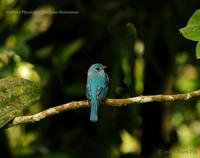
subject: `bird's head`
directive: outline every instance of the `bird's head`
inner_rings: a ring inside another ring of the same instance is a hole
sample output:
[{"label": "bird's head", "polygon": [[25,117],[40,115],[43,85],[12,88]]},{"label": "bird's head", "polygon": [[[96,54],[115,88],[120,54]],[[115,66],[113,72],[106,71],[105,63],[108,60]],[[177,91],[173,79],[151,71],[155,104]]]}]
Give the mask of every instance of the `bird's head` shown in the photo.
[{"label": "bird's head", "polygon": [[99,63],[98,63],[91,65],[88,71],[88,75],[92,73],[100,73],[98,74],[104,73],[104,69],[108,66],[105,66]]}]

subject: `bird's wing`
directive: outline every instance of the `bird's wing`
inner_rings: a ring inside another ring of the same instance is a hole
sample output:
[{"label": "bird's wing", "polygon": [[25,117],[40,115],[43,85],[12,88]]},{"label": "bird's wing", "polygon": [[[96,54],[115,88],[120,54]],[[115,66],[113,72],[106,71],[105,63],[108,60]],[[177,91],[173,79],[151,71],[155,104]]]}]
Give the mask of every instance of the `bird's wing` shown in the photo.
[{"label": "bird's wing", "polygon": [[100,102],[105,99],[107,93],[108,87],[108,82],[107,78],[104,82],[104,83],[97,87],[97,94],[96,92],[97,97]]},{"label": "bird's wing", "polygon": [[89,83],[86,87],[86,96],[89,101],[91,100],[91,89]]}]

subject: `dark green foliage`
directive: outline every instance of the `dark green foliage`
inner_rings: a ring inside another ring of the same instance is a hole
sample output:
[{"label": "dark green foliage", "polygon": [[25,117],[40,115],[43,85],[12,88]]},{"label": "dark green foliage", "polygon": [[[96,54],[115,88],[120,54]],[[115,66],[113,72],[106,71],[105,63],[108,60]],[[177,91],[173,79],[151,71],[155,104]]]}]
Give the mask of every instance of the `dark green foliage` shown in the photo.
[{"label": "dark green foliage", "polygon": [[[0,77],[16,75],[38,82],[42,88],[41,104],[28,108],[31,114],[53,106],[76,100],[86,100],[85,90],[87,71],[91,64],[98,62],[108,66],[107,70],[110,80],[108,94],[108,98],[122,98],[140,95],[183,93],[200,88],[200,81],[199,64],[194,55],[194,42],[187,40],[180,34],[179,29],[185,26],[188,20],[200,5],[200,1],[182,0],[157,1],[141,0],[129,0],[123,1],[117,0],[101,1],[103,0],[89,1],[75,0],[71,1],[57,0],[48,0],[34,1],[0,0]],[[64,157],[75,158],[108,158],[133,157],[141,156],[146,158],[153,157],[162,150],[171,155],[185,147],[199,148],[199,131],[200,103],[196,99],[186,102],[178,102],[171,104],[160,103],[154,104],[136,105],[128,107],[118,108],[104,106],[100,107],[98,123],[92,124],[89,120],[89,108],[64,112],[60,114],[43,120],[37,123],[17,126],[4,131],[11,131],[5,140],[0,139],[0,144],[4,145],[11,151],[13,158],[37,157],[41,158],[50,157],[60,158]],[[34,14],[8,14],[8,10],[46,11],[53,14]],[[58,10],[73,11],[78,11],[78,14],[54,14]],[[15,108],[14,113],[21,114],[23,107],[29,106],[23,103],[19,110]],[[162,152],[158,157],[163,157]],[[16,137],[12,136],[17,133]]]}]

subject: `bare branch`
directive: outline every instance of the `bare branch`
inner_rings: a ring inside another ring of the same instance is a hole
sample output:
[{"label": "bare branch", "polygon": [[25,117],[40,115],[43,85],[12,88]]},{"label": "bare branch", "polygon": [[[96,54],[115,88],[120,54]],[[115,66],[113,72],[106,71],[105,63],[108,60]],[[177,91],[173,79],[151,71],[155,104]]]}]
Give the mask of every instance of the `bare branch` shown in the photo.
[{"label": "bare branch", "polygon": [[[196,90],[198,91],[194,91],[187,93],[183,94],[165,95],[159,95],[139,96],[130,98],[118,99],[106,99],[103,104],[111,106],[119,107],[124,106],[131,105],[139,103],[158,102],[170,101],[187,100],[192,99],[190,98],[200,97],[200,90]],[[14,118],[12,122],[6,126],[6,128],[20,124],[28,123],[32,123],[37,122],[43,119],[53,115],[59,114],[59,113],[67,110],[71,110],[84,107],[90,107],[87,100],[83,100],[85,101],[74,101],[61,105],[50,108],[40,112],[33,115],[25,116],[21,116]]]}]

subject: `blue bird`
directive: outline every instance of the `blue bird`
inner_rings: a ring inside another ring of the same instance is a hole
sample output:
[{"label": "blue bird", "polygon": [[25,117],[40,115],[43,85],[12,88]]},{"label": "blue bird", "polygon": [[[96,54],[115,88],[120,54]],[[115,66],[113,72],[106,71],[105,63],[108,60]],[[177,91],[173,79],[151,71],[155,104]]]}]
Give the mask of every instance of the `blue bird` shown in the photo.
[{"label": "blue bird", "polygon": [[88,71],[87,76],[86,94],[88,100],[91,107],[90,118],[91,121],[94,122],[98,121],[98,117],[97,113],[98,107],[102,102],[105,98],[107,93],[108,88],[108,84],[109,80],[108,76],[105,72],[104,69],[107,67],[102,65],[102,64],[97,63],[92,65],[91,65]]}]

